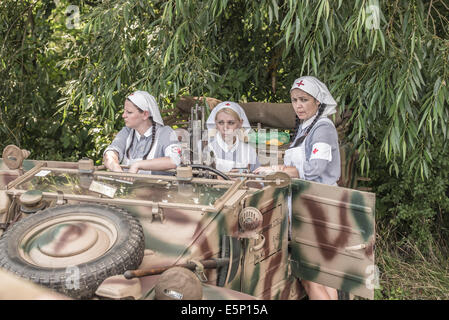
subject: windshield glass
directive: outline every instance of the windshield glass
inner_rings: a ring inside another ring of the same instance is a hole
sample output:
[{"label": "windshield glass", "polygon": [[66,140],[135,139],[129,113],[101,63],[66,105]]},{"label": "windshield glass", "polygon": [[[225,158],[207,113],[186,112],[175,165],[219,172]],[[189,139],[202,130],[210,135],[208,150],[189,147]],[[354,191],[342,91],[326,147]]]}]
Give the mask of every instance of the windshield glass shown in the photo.
[{"label": "windshield glass", "polygon": [[110,190],[114,190],[113,197],[116,199],[135,199],[166,203],[179,203],[210,206],[228,190],[229,185],[223,185],[175,181],[157,180],[151,180],[143,178],[136,178],[131,182],[123,178],[119,178],[108,176],[92,175],[73,173],[64,173],[52,172],[45,170],[41,170],[30,179],[18,185],[16,189],[27,190],[39,190],[43,192],[55,192],[60,191],[66,194],[89,195],[98,197],[99,193],[90,190],[93,182],[96,186],[104,186]]}]

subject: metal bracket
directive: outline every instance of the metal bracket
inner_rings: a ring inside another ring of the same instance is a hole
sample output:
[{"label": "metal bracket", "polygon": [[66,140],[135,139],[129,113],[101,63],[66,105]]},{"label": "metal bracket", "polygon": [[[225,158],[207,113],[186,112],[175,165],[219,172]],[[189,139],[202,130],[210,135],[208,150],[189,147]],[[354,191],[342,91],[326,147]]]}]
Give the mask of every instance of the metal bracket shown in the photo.
[{"label": "metal bracket", "polygon": [[159,218],[162,224],[163,222],[164,224],[165,218],[163,211],[158,205],[159,204],[155,204],[152,208],[152,212],[150,216],[150,222],[153,222],[153,220],[155,217],[159,217]]},{"label": "metal bracket", "polygon": [[64,193],[62,191],[58,190],[57,191],[57,199],[56,204],[59,205],[63,205],[67,203],[67,200],[64,199]]},{"label": "metal bracket", "polygon": [[[260,242],[256,244],[252,247],[250,248],[250,252],[253,252],[258,251],[262,249],[265,243],[265,238],[261,233],[260,236],[261,239]],[[256,237],[255,240],[256,242],[259,238],[259,237]]]},{"label": "metal bracket", "polygon": [[194,259],[188,261],[196,265],[195,269],[195,273],[201,282],[207,282],[208,280],[204,272],[204,267],[202,263],[196,260],[192,260]]},{"label": "metal bracket", "polygon": [[365,244],[360,244],[358,245],[357,245],[346,247],[345,248],[346,251],[355,251],[364,249],[368,246]]}]

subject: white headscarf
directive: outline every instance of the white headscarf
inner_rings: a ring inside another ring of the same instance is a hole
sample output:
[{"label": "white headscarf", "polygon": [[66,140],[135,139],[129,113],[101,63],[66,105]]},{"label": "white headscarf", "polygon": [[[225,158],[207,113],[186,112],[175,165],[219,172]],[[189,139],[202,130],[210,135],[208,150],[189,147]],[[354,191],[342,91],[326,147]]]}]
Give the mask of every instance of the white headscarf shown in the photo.
[{"label": "white headscarf", "polygon": [[153,118],[153,121],[163,126],[163,121],[159,109],[158,105],[154,97],[145,91],[135,91],[134,93],[130,94],[127,98],[135,104],[139,108],[144,111],[148,111]]},{"label": "white headscarf", "polygon": [[295,80],[290,91],[294,89],[300,89],[311,95],[321,103],[325,104],[327,106],[323,112],[322,116],[327,116],[332,114],[336,112],[336,108],[337,104],[328,89],[326,85],[316,78],[312,76],[304,76]]},{"label": "white headscarf", "polygon": [[242,127],[246,130],[252,129],[246,115],[242,107],[238,104],[234,102],[226,101],[225,101],[220,103],[214,108],[213,108],[206,122],[206,125],[208,129],[212,129],[216,128],[216,125],[215,121],[217,113],[221,110],[225,108],[229,108],[235,111],[239,116],[242,121],[243,119]]}]

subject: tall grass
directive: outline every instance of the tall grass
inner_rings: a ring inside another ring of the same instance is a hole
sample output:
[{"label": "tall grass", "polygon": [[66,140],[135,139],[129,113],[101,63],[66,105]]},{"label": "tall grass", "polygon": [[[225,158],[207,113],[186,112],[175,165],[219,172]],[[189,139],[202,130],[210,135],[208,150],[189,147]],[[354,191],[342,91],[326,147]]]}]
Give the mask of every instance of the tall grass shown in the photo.
[{"label": "tall grass", "polygon": [[[429,239],[428,245],[429,249],[427,254],[424,255],[415,244],[408,240],[398,239],[396,234],[387,226],[378,223],[377,231],[376,252],[376,263],[380,272],[380,289],[376,290],[375,295],[375,299],[402,300],[449,300],[449,248],[448,239]],[[397,245],[400,241],[403,245]]]}]

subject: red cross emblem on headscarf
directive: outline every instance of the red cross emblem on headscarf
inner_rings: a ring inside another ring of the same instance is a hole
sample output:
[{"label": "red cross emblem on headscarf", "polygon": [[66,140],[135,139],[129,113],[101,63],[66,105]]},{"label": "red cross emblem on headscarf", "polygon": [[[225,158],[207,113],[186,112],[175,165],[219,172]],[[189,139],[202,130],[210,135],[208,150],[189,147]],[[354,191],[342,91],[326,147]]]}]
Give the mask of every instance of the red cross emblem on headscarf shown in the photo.
[{"label": "red cross emblem on headscarf", "polygon": [[300,85],[304,85],[304,84],[302,80],[301,81],[297,83],[298,87],[302,86]]},{"label": "red cross emblem on headscarf", "polygon": [[313,151],[313,152],[315,155],[318,151],[319,150],[315,148]]},{"label": "red cross emblem on headscarf", "polygon": [[227,103],[224,105],[229,106],[230,106],[230,103]]}]

